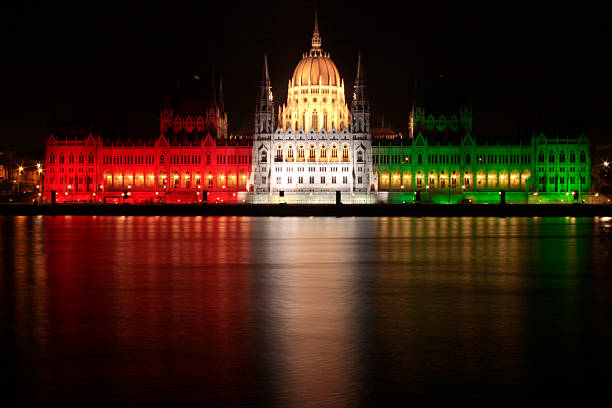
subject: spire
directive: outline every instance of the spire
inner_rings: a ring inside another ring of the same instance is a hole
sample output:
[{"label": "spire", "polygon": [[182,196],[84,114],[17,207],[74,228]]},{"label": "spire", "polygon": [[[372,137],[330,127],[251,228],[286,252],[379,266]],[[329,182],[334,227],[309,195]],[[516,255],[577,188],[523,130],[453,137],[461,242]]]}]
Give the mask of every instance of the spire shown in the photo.
[{"label": "spire", "polygon": [[260,92],[256,110],[255,121],[255,133],[271,133],[274,125],[274,104],[270,78],[268,64],[267,54],[264,54],[264,60],[262,78],[260,85]]},{"label": "spire", "polygon": [[319,50],[321,47],[321,38],[319,33],[318,24],[318,20],[317,11],[315,11],[315,16],[314,29],[312,39],[312,49],[315,50]]},{"label": "spire", "polygon": [[264,65],[262,75],[262,84],[264,81],[267,85],[270,82],[268,64],[267,53],[264,53]]},{"label": "spire", "polygon": [[214,72],[211,76],[211,83],[210,98],[211,96],[210,102],[211,108],[213,108],[217,107],[216,94],[216,89],[214,79]]},{"label": "spire", "polygon": [[219,109],[221,113],[224,113],[224,104],[223,85],[222,78],[220,78],[220,82],[219,101]]},{"label": "spire", "polygon": [[358,57],[357,72],[354,86],[353,97],[351,107],[352,121],[351,128],[354,133],[364,133],[369,134],[370,130],[369,122],[370,118],[369,105],[367,97],[367,93],[362,63],[361,53],[360,51]]},{"label": "spire", "polygon": [[359,52],[358,57],[357,73],[356,76],[355,85],[361,84],[363,82],[362,71],[362,65],[361,52]]}]

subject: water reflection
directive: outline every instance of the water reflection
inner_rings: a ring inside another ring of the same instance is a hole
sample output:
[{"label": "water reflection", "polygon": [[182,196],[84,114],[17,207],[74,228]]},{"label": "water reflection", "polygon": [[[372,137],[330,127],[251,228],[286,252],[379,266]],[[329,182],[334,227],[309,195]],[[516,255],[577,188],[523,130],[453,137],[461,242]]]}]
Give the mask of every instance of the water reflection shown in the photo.
[{"label": "water reflection", "polygon": [[523,400],[529,395],[551,397],[544,392],[548,380],[575,393],[588,387],[593,397],[611,358],[608,345],[612,337],[610,305],[612,229],[608,219],[468,218],[364,218],[0,217],[0,277],[2,346],[14,396],[25,403],[57,402],[76,403],[95,394],[100,405],[119,401],[150,405],[201,402],[211,405],[324,406],[388,405],[397,401],[429,402],[447,398]]}]

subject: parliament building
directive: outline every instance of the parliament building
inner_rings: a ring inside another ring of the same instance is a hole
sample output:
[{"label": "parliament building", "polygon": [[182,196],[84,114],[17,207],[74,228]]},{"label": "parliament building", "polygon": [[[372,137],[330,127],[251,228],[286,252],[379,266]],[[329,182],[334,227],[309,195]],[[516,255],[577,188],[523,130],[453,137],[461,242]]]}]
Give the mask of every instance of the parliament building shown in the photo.
[{"label": "parliament building", "polygon": [[275,106],[267,59],[265,55],[254,118],[254,130],[251,135],[228,135],[228,119],[221,88],[218,96],[213,90],[209,104],[194,99],[165,103],[161,110],[159,134],[145,139],[109,138],[85,128],[62,129],[51,133],[47,140],[44,168],[43,196],[46,202],[220,203],[334,203],[338,194],[344,203],[411,202],[456,203],[460,202],[499,203],[501,191],[508,202],[527,203],[576,202],[589,196],[591,189],[590,140],[583,134],[559,137],[553,134],[534,133],[528,141],[509,143],[488,139],[483,143],[472,133],[472,110],[466,106],[457,106],[454,112],[427,112],[428,107],[415,104],[406,116],[410,124],[410,135],[406,137],[370,128],[370,113],[361,55],[357,56],[357,72],[350,100],[346,101],[345,82],[329,53],[324,52],[316,20],[310,50],[302,55],[289,80],[285,104]]}]

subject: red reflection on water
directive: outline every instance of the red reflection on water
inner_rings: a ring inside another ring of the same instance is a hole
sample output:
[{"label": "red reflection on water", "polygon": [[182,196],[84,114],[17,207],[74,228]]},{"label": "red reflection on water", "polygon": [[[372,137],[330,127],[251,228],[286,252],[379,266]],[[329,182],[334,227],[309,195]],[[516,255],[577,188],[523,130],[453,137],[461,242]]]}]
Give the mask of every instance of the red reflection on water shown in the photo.
[{"label": "red reflection on water", "polygon": [[[36,305],[37,310],[20,314],[17,319],[17,337],[37,342],[26,347],[36,355],[27,370],[32,378],[41,381],[40,399],[52,395],[69,400],[80,397],[103,384],[110,398],[136,398],[169,400],[180,395],[190,395],[196,400],[230,403],[237,399],[236,387],[247,393],[258,393],[252,378],[241,374],[253,368],[250,280],[250,224],[239,218],[123,217],[48,217],[36,219],[30,227],[17,220],[14,226],[16,309]],[[34,234],[42,239],[39,247],[21,248],[32,241],[29,234]],[[33,324],[43,335],[32,336],[28,331],[32,316],[38,320]],[[34,269],[26,265],[29,259],[41,260]],[[31,297],[22,287],[39,295]]]}]

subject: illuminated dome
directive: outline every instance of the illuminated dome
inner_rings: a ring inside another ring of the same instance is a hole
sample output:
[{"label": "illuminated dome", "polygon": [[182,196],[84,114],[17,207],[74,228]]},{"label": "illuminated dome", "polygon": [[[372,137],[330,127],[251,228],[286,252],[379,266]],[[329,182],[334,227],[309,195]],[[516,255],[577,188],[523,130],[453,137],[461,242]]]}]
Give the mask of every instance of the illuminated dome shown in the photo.
[{"label": "illuminated dome", "polygon": [[279,108],[278,123],[283,130],[292,129],[296,131],[300,129],[307,131],[311,129],[318,131],[322,130],[331,131],[335,129],[341,130],[347,127],[351,115],[345,101],[344,83],[335,64],[331,59],[329,53],[323,52],[321,45],[321,37],[319,33],[316,16],[310,51],[303,54],[302,58],[297,65],[288,84],[287,103]]},{"label": "illuminated dome", "polygon": [[293,85],[312,85],[335,86],[340,86],[340,75],[336,66],[328,54],[312,52],[305,55],[295,68],[292,79]]}]

